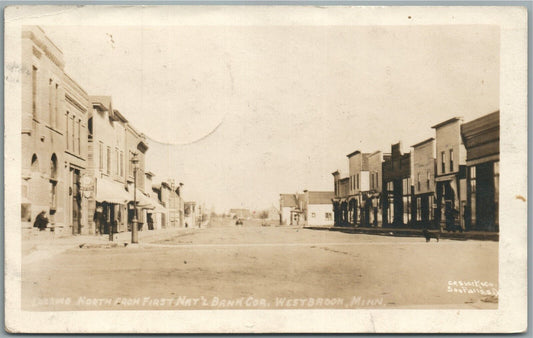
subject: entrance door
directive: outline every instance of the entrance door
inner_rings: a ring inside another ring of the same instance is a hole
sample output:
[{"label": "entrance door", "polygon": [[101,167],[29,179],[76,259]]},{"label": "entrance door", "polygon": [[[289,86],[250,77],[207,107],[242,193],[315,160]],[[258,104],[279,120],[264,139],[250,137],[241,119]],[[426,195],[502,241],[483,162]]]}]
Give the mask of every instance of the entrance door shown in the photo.
[{"label": "entrance door", "polygon": [[71,221],[72,233],[76,235],[77,234],[81,234],[81,217],[80,213],[81,209],[80,179],[80,171],[74,168],[70,168],[70,184],[69,191],[70,195],[71,213]]}]

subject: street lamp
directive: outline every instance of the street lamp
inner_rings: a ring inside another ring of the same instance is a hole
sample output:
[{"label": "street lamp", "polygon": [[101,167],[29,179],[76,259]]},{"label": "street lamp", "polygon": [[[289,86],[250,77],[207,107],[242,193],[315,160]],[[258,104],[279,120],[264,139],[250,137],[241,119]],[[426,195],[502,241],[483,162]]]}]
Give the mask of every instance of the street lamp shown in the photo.
[{"label": "street lamp", "polygon": [[132,237],[131,241],[133,245],[133,243],[138,243],[138,226],[137,211],[137,207],[136,203],[137,201],[136,197],[137,173],[139,161],[138,156],[137,158],[138,152],[134,152],[132,157],[131,162],[133,166],[134,182],[134,214],[132,222]]}]

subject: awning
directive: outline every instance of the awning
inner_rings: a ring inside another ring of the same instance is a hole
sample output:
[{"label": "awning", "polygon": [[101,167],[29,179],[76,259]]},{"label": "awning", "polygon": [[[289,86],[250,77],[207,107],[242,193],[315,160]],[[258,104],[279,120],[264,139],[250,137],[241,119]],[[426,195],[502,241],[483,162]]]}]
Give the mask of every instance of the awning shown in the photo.
[{"label": "awning", "polygon": [[164,214],[168,213],[168,209],[163,206],[157,201],[153,200],[153,205],[155,206],[153,210],[153,212],[158,213],[164,213]]},{"label": "awning", "polygon": [[[137,206],[146,209],[151,209],[155,208],[154,201],[150,197],[146,196],[143,192],[138,189],[137,190],[136,198],[137,202]],[[133,201],[134,197],[132,192],[130,197],[130,201]]]},{"label": "awning", "polygon": [[118,204],[126,204],[130,200],[130,196],[123,185],[118,182],[105,178],[97,178],[97,186],[95,198],[97,202],[104,202]]}]

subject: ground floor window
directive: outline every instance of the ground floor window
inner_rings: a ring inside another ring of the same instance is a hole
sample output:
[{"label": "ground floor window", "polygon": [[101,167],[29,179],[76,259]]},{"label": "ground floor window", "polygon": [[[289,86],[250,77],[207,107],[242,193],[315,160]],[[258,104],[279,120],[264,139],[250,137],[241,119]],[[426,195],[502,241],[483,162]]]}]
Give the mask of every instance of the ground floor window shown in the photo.
[{"label": "ground floor window", "polygon": [[403,222],[404,224],[408,224],[410,221],[410,213],[411,201],[411,197],[409,196],[404,196],[403,199]]},{"label": "ground floor window", "polygon": [[417,213],[417,221],[422,221],[422,199],[421,197],[417,197],[416,203]]},{"label": "ground floor window", "polygon": [[332,219],[332,213],[328,212],[325,213],[325,218],[327,221],[331,221]]},{"label": "ground floor window", "polygon": [[394,220],[394,199],[393,197],[389,197],[388,199],[387,218],[387,223],[389,224],[393,224]]}]

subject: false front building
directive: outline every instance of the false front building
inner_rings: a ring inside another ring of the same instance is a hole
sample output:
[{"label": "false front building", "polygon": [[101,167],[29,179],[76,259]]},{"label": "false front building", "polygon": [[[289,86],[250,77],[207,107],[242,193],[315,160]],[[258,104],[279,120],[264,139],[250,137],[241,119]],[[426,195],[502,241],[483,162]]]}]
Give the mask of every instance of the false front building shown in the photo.
[{"label": "false front building", "polygon": [[468,230],[476,230],[499,231],[499,138],[500,132],[499,111],[495,112],[461,125],[461,134],[466,150],[467,180],[468,178],[467,191],[468,207],[465,212],[466,226]]}]

